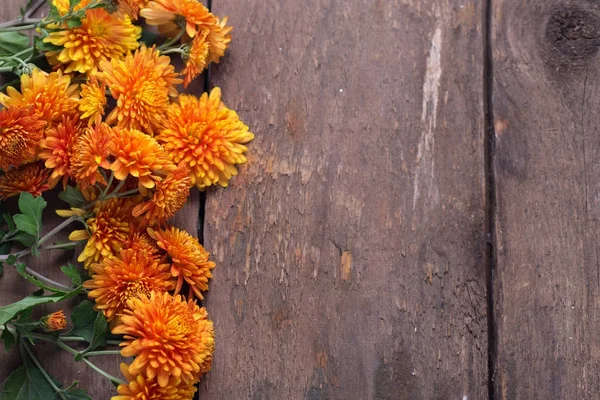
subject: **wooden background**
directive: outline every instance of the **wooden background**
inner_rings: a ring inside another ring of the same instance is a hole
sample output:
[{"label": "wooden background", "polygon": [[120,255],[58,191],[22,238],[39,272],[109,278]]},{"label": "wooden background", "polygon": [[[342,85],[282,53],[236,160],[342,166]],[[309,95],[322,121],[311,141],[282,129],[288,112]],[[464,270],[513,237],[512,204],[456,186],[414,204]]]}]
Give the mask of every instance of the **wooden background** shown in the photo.
[{"label": "wooden background", "polygon": [[[600,206],[600,140],[594,107],[600,104],[599,50],[600,44],[600,4],[591,0],[370,0],[308,0],[304,1],[212,0],[212,9],[219,15],[229,15],[234,38],[227,56],[213,68],[207,85],[222,87],[224,100],[251,128],[257,137],[250,145],[249,161],[226,189],[207,190],[205,205],[196,192],[175,223],[201,235],[217,266],[205,303],[215,324],[217,343],[213,369],[200,384],[199,399],[307,399],[600,399],[600,266],[598,245]],[[44,345],[37,350],[54,356],[47,366],[61,380],[79,379],[95,399],[109,399],[112,385],[97,378],[83,365],[64,368],[67,358]],[[9,269],[1,279],[0,305],[24,296],[28,288]],[[32,266],[60,279],[52,255],[33,261]],[[14,16],[21,0],[3,0],[2,20]],[[19,362],[15,355],[0,359],[0,380]],[[116,373],[118,358],[106,357],[100,364]]]}]

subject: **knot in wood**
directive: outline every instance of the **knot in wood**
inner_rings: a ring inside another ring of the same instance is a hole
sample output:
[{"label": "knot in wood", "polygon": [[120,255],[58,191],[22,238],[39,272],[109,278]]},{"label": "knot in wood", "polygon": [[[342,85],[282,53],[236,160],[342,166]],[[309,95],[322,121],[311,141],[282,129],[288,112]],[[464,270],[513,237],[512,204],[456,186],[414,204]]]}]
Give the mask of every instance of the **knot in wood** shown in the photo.
[{"label": "knot in wood", "polygon": [[582,9],[576,6],[556,8],[548,22],[546,32],[546,37],[553,48],[554,52],[560,53],[563,57],[581,61],[589,59],[596,54],[600,45],[600,18],[593,13]]}]

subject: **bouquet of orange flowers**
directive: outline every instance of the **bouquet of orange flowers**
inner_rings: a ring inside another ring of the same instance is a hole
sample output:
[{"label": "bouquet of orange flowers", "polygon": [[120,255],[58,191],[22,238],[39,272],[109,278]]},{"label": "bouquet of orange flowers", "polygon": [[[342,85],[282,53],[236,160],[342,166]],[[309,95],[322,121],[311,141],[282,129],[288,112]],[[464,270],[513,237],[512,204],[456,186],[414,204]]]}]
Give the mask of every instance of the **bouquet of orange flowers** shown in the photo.
[{"label": "bouquet of orange flowers", "polygon": [[[213,185],[225,186],[237,172],[236,165],[245,162],[246,143],[254,139],[247,126],[222,102],[219,87],[199,97],[178,93],[212,63],[218,63],[232,40],[226,18],[216,17],[198,0],[29,0],[19,19],[0,24],[0,73],[14,81],[2,87],[0,117],[0,200],[15,212],[3,212],[0,227],[0,261],[4,268],[11,268],[39,289],[20,301],[0,307],[0,329],[5,348],[19,347],[24,363],[7,378],[1,400],[19,399],[25,389],[31,399],[90,399],[82,387],[61,385],[46,372],[31,345],[50,341],[116,384],[118,394],[113,400],[140,399],[192,399],[197,381],[210,370],[214,348],[214,330],[205,308],[199,305],[215,265],[196,237],[167,223],[185,203],[192,187],[202,190]],[[38,256],[41,249],[80,249],[78,265],[70,264],[61,268],[72,284],[57,283],[27,266],[27,256]],[[65,221],[50,229],[43,229],[42,211],[48,206],[43,193],[52,190],[66,205],[55,211]],[[62,310],[43,317],[35,316],[35,306],[81,297],[71,316],[72,326],[67,330],[67,320]],[[128,361],[121,364],[123,379],[106,373],[90,360],[94,355],[119,353]],[[53,237],[67,227],[70,231],[69,242],[53,243]],[[33,19],[34,12],[47,2],[50,10],[46,19]],[[76,350],[70,342],[87,342],[85,350]],[[181,59],[179,69],[172,62],[172,56]]]}]

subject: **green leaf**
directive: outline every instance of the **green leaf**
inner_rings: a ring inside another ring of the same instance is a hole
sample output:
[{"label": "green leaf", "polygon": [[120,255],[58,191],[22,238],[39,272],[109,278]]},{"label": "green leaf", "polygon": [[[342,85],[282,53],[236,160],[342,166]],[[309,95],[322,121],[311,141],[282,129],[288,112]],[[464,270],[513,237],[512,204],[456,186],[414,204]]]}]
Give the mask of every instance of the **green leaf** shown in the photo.
[{"label": "green leaf", "polygon": [[91,400],[91,398],[84,389],[80,388],[69,388],[67,391],[63,392],[63,393],[67,399],[72,400]]},{"label": "green leaf", "polygon": [[21,192],[18,203],[21,214],[16,214],[13,219],[19,231],[25,232],[38,238],[41,230],[42,222],[42,213],[47,204],[43,197],[35,197],[29,193],[25,192]]},{"label": "green leaf", "polygon": [[72,283],[76,286],[80,286],[82,283],[82,278],[80,274],[79,270],[77,266],[70,263],[69,262],[67,266],[62,266],[61,269],[62,272],[71,279]]},{"label": "green leaf", "polygon": [[14,265],[17,260],[17,258],[14,254],[10,254],[6,260],[7,264],[12,265]]},{"label": "green leaf", "polygon": [[0,56],[10,56],[20,52],[30,47],[29,41],[30,41],[29,37],[19,32],[0,32]]},{"label": "green leaf", "polygon": [[17,339],[15,335],[9,331],[7,327],[5,325],[1,335],[0,336],[0,340],[4,340],[4,347],[7,352],[15,345]]},{"label": "green leaf", "polygon": [[78,17],[71,17],[65,22],[67,22],[67,26],[72,29],[75,28],[80,27],[82,24],[82,19]]},{"label": "green leaf", "polygon": [[85,205],[85,200],[81,192],[77,188],[68,185],[64,192],[59,192],[58,197],[70,205],[70,207],[75,207],[79,208]]},{"label": "green leaf", "polygon": [[4,255],[9,254],[12,247],[11,243],[7,242],[0,244],[0,255]]},{"label": "green leaf", "polygon": [[51,292],[62,294],[67,294],[68,292],[64,290],[58,289],[47,285],[41,281],[37,278],[29,274],[26,270],[26,265],[23,263],[16,263],[15,268],[20,275],[25,279],[36,286],[40,288],[45,289]]},{"label": "green leaf", "polygon": [[94,309],[93,303],[88,300],[84,300],[74,308],[71,317],[72,322],[74,326],[73,330],[68,334],[70,335],[83,337],[88,343],[92,341],[94,327],[94,323],[97,317],[97,313]]},{"label": "green leaf", "polygon": [[72,9],[77,6],[80,2],[82,0],[69,0],[69,5],[70,9]]},{"label": "green leaf", "polygon": [[25,352],[23,352],[23,364],[8,377],[4,384],[4,389],[0,396],[0,400],[54,400],[58,398],[56,393],[40,371]]},{"label": "green leaf", "polygon": [[82,355],[90,351],[92,351],[96,348],[105,344],[106,344],[106,337],[109,332],[109,326],[107,321],[105,317],[102,312],[98,312],[95,319],[93,326],[93,332],[91,340],[88,347],[82,352]]},{"label": "green leaf", "polygon": [[38,291],[21,300],[3,307],[0,307],[0,326],[10,321],[22,312],[40,304],[53,303],[59,302],[70,298],[77,295],[83,289],[81,286],[66,294],[58,293],[46,296],[42,296],[43,291]]},{"label": "green leaf", "polygon": [[28,233],[24,232],[19,232],[9,240],[17,242],[26,247],[31,247],[37,241],[37,237]]},{"label": "green leaf", "polygon": [[13,218],[11,214],[7,212],[6,212],[2,215],[5,222],[6,222],[8,226],[10,231],[12,231],[16,230],[16,226],[14,222]]},{"label": "green leaf", "polygon": [[47,52],[51,51],[54,52],[58,52],[63,50],[63,47],[54,45],[53,44],[44,42],[42,38],[38,37],[36,37],[34,42],[35,44],[36,49],[43,52]]},{"label": "green leaf", "polygon": [[152,32],[148,30],[143,30],[139,41],[143,43],[148,47],[150,47],[156,43],[157,43],[159,36],[157,33]]}]

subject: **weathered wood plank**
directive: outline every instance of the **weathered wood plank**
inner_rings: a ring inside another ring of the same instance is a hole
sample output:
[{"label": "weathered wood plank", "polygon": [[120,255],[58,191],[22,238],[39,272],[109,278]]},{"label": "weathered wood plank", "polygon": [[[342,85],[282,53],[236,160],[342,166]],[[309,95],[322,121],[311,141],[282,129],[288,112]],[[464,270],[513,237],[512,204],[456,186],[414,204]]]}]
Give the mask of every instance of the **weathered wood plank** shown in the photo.
[{"label": "weathered wood plank", "polygon": [[257,135],[250,147],[249,162],[228,188],[208,191],[204,242],[218,265],[205,303],[215,324],[217,339],[214,367],[201,387],[201,399],[482,399],[487,397],[487,340],[484,250],[483,96],[482,67],[482,1],[357,1],[313,0],[294,2],[214,0],[213,9],[218,15],[228,14],[234,29],[233,45],[221,65],[214,66],[212,84],[223,88],[224,101],[238,112]]},{"label": "weathered wood plank", "polygon": [[497,256],[494,290],[498,339],[498,363],[494,381],[497,399],[578,399],[597,398],[600,388],[597,376],[600,369],[600,349],[597,336],[600,329],[599,300],[598,227],[600,188],[598,155],[600,150],[599,124],[595,115],[600,87],[598,56],[600,41],[600,7],[596,2],[557,0],[538,2],[493,0],[492,41],[494,69],[493,103],[496,145],[494,160],[497,188],[496,238]]},{"label": "weathered wood plank", "polygon": [[[70,355],[41,342],[36,349],[45,368],[57,379],[69,385],[74,380],[78,380],[83,388],[87,389],[92,399],[107,399],[115,393],[114,385],[90,369],[84,363],[75,363]],[[70,262],[76,262],[77,252],[43,252],[40,258],[29,257],[26,261],[30,267],[57,281],[69,283],[58,267]],[[29,285],[13,270],[5,267],[5,272],[0,278],[0,307],[24,297],[33,290],[33,286]],[[198,233],[198,219],[200,203],[200,196],[197,190],[192,190],[188,202],[172,221],[173,225],[184,228],[194,235]],[[0,357],[0,391],[5,378],[20,364],[19,351],[13,350],[8,354],[4,353],[4,349],[0,349],[3,353]],[[56,193],[44,197],[50,202],[44,214],[45,230],[48,231],[64,219],[54,215],[53,210],[57,208],[65,208],[65,204],[54,197]],[[0,21],[8,20],[17,17],[19,8],[26,2],[22,0],[4,0],[0,9]],[[93,362],[116,376],[120,376],[118,365],[123,359],[117,356],[104,356],[99,359],[94,359]],[[201,93],[203,86],[201,76],[192,86],[189,91]],[[69,229],[63,235],[57,236],[57,241],[67,240]],[[47,312],[55,311],[60,308],[56,305],[46,308]],[[82,298],[71,301],[71,307],[77,304]],[[66,309],[65,314],[70,315],[70,309]]]}]

